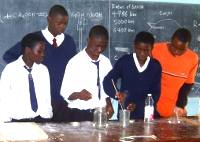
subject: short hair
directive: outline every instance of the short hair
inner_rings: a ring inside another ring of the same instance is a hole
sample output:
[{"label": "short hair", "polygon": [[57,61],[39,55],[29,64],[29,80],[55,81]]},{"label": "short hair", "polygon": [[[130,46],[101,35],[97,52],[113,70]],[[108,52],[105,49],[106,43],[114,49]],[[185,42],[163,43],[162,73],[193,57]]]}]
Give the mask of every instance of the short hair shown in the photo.
[{"label": "short hair", "polygon": [[191,32],[187,29],[185,28],[180,28],[176,30],[173,35],[171,39],[174,39],[175,37],[179,39],[180,41],[185,43],[188,42],[190,43],[192,38]]},{"label": "short hair", "polygon": [[49,12],[48,16],[55,16],[60,15],[69,17],[68,16],[68,12],[67,11],[63,6],[59,5],[56,5],[52,6]]},{"label": "short hair", "polygon": [[33,49],[38,42],[44,42],[44,39],[37,33],[30,33],[26,35],[25,35],[21,41],[21,46],[22,48],[21,53],[24,54],[25,50],[25,48],[29,48]]},{"label": "short hair", "polygon": [[93,26],[90,31],[89,34],[89,38],[96,37],[104,37],[107,41],[109,37],[107,29],[103,26],[101,25],[95,25],[97,26]]},{"label": "short hair", "polygon": [[140,42],[142,43],[149,44],[152,46],[153,46],[155,40],[152,34],[148,32],[142,31],[143,32],[139,32],[136,36],[134,41],[135,43],[136,44]]}]

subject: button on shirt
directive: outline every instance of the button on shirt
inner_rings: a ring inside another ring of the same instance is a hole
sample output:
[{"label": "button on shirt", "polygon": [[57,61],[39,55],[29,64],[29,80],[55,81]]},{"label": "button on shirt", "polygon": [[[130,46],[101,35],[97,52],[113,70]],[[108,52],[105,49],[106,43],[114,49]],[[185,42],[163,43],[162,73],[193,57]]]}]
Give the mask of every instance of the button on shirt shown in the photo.
[{"label": "button on shirt", "polygon": [[2,72],[1,79],[1,96],[5,96],[1,100],[5,106],[4,108],[6,109],[7,113],[6,113],[10,119],[20,119],[33,118],[40,115],[43,118],[51,118],[52,116],[52,111],[50,93],[50,85],[49,74],[47,69],[44,65],[40,64],[33,64],[31,73],[34,80],[35,89],[38,105],[38,109],[35,113],[31,108],[30,95],[29,89],[28,74],[29,72],[24,68],[25,64],[23,60],[21,55],[17,60],[7,65]]},{"label": "button on shirt", "polygon": [[[71,59],[67,64],[62,84],[61,89],[61,94],[68,103],[69,108],[77,108],[82,110],[89,109],[93,109],[100,106],[105,106],[106,104],[105,98],[109,97],[104,92],[102,83],[104,78],[110,70],[111,70],[112,66],[109,59],[103,55],[101,53],[98,60],[96,61],[99,61],[99,72],[101,91],[101,97],[100,101],[98,96],[97,75],[97,66],[93,63],[91,62],[96,62],[90,58],[84,48],[84,50],[80,52]],[[87,101],[76,99],[78,100],[68,100],[68,97],[73,93],[83,91],[81,90],[85,89],[91,93],[93,98]]]}]

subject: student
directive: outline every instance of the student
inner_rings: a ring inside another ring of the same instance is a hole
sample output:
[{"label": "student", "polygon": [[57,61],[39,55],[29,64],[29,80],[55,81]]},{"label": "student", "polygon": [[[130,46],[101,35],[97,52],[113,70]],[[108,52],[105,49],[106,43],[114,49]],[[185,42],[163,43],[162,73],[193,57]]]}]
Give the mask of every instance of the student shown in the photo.
[{"label": "student", "polygon": [[16,60],[6,65],[6,66],[2,72],[1,79],[1,103],[5,104],[4,108],[6,112],[7,117],[12,121],[30,121],[43,122],[47,119],[51,118],[53,114],[51,105],[50,84],[49,74],[48,70],[45,65],[40,64],[44,57],[45,44],[43,38],[39,35],[35,33],[30,33],[23,38],[21,42],[22,55]]},{"label": "student", "polygon": [[181,116],[187,115],[186,114],[186,112],[185,107],[187,103],[187,96],[191,88],[194,83],[195,77],[197,71],[198,63],[198,57],[196,53],[189,49],[189,45],[191,41],[191,35],[190,31],[184,28],[180,28],[176,30],[171,39],[171,42],[164,42],[155,44],[152,53],[154,58],[156,58],[161,64],[163,70],[162,74],[161,95],[157,105],[158,110],[161,116],[166,117],[172,116],[176,113]]},{"label": "student", "polygon": [[[135,40],[133,45],[134,47],[135,53],[129,54],[122,57],[115,63],[114,67],[108,74],[104,79],[103,83],[105,92],[111,97],[114,98],[117,96],[120,102],[126,101],[124,103],[125,108],[132,111],[130,117],[132,119],[143,119],[144,115],[145,100],[148,94],[152,94],[154,101],[155,106],[158,100],[160,95],[161,68],[161,67],[158,61],[154,59],[149,56],[154,43],[154,39],[151,33],[145,32],[141,32],[136,35]],[[118,79],[121,79],[120,84],[121,82],[120,88],[118,93],[116,94],[112,81],[113,79],[114,84],[117,84]],[[155,107],[155,118],[159,116],[157,112]]]},{"label": "student", "polygon": [[107,112],[110,118],[113,113],[113,109],[110,100],[103,90],[102,82],[105,75],[111,70],[112,66],[108,58],[101,54],[106,48],[108,43],[108,32],[103,26],[97,25],[90,30],[86,48],[73,57],[67,64],[61,88],[61,94],[65,99],[68,103],[68,107],[72,109],[72,117],[73,121],[89,121],[93,120],[93,110],[97,107],[102,107],[106,106]]},{"label": "student", "polygon": [[[46,48],[45,49],[45,57],[42,63],[47,66],[48,70],[49,70],[51,86],[51,92],[53,111],[54,116],[53,117],[53,121],[61,121],[64,119],[66,120],[68,110],[66,109],[67,104],[61,96],[60,93],[60,89],[65,69],[67,63],[76,53],[76,47],[74,41],[71,36],[68,35],[63,33],[65,30],[68,23],[68,14],[64,7],[60,5],[54,5],[50,10],[47,18],[48,22],[48,27],[47,27],[43,30],[37,32],[45,41]],[[10,49],[4,54],[3,59],[8,63],[17,59],[20,55],[21,44],[20,42]]]}]

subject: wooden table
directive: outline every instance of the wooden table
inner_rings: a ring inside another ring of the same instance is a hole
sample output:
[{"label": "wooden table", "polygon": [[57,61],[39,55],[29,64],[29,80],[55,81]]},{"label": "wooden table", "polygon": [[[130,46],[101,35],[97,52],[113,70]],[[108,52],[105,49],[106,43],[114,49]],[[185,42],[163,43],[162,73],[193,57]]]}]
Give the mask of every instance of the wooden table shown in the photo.
[{"label": "wooden table", "polygon": [[142,121],[137,121],[132,123],[126,128],[122,128],[119,126],[119,122],[115,121],[108,122],[107,128],[98,129],[93,127],[92,122],[70,123],[53,123],[39,124],[40,127],[47,133],[49,137],[48,142],[121,142],[153,142],[157,141],[166,142],[200,142],[200,120],[196,118],[185,118],[181,119],[181,123],[177,124],[170,124],[168,119],[164,119],[156,120],[149,124]]}]

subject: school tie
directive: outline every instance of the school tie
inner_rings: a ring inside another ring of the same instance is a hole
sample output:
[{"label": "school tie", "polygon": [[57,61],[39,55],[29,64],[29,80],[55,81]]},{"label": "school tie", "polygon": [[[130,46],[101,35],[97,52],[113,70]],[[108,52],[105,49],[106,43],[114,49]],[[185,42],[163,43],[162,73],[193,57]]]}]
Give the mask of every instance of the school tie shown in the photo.
[{"label": "school tie", "polygon": [[101,99],[101,87],[100,83],[99,70],[99,61],[95,62],[91,62],[94,63],[96,65],[97,69],[97,79],[98,93],[98,98]]},{"label": "school tie", "polygon": [[52,45],[53,47],[57,47],[57,45],[56,38],[53,39],[53,44]]},{"label": "school tie", "polygon": [[26,66],[24,66],[25,68],[25,70],[26,68],[29,73],[28,75],[29,83],[29,90],[30,94],[31,106],[33,111],[36,112],[38,108],[37,100],[35,92],[34,82],[32,76],[31,71],[33,70],[31,69]]}]

